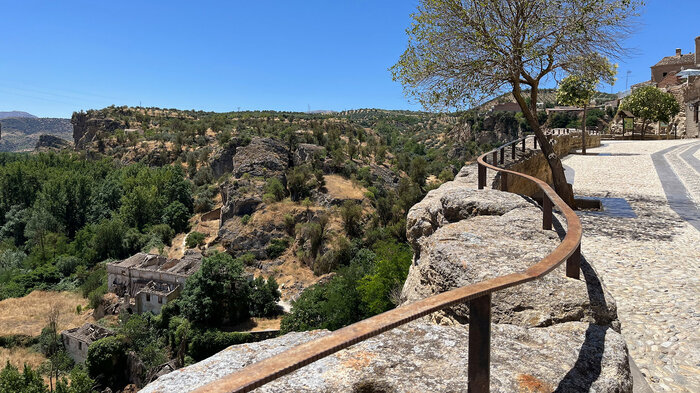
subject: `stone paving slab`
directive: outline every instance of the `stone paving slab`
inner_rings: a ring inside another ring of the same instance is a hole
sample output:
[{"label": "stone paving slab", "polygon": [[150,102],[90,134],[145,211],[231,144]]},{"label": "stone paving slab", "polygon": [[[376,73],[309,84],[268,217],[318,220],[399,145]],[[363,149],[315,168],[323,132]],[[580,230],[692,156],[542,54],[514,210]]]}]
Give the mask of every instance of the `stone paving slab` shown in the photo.
[{"label": "stone paving slab", "polygon": [[604,147],[588,150],[593,153],[605,153],[605,155],[589,156],[573,155],[565,158],[564,163],[576,171],[574,190],[577,196],[624,198],[638,216],[636,218],[581,212],[584,234],[582,249],[585,256],[596,263],[596,267],[617,301],[623,336],[627,341],[631,355],[654,392],[700,392],[700,231],[670,207],[669,200],[679,196],[667,193],[651,155],[660,152],[671,171],[670,175],[662,173],[664,183],[673,174],[683,186],[671,192],[683,193],[693,204],[685,207],[691,215],[698,211],[698,184],[700,177],[696,162],[688,158],[689,154],[697,158],[700,151],[693,151],[700,143],[696,140],[677,140],[673,141],[627,141],[605,142]]}]

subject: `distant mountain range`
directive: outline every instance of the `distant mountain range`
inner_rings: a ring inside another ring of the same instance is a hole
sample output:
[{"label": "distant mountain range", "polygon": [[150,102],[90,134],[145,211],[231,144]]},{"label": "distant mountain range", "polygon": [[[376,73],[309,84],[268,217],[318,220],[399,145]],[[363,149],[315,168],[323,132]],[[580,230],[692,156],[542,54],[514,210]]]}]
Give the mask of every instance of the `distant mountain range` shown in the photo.
[{"label": "distant mountain range", "polygon": [[7,112],[0,112],[0,119],[11,118],[37,118],[37,116],[35,116],[29,113],[21,111],[9,111]]},{"label": "distant mountain range", "polygon": [[[24,112],[12,111],[14,112],[0,112],[0,124],[1,128],[0,141],[0,152],[14,152],[33,151],[41,135],[49,135],[57,137],[70,142],[72,141],[73,128],[70,119],[56,118],[38,118],[28,113]],[[11,117],[6,115],[11,113]]]}]

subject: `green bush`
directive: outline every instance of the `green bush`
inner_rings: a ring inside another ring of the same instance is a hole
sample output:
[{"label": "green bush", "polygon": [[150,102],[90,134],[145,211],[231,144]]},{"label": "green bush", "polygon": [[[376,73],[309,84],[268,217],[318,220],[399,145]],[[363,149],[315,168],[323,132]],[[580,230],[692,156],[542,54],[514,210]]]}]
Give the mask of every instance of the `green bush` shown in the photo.
[{"label": "green bush", "polygon": [[159,239],[164,244],[170,246],[175,235],[175,231],[167,224],[159,224],[151,227],[149,233],[153,235]]},{"label": "green bush", "polygon": [[362,211],[362,206],[357,203],[349,200],[344,202],[343,206],[341,207],[340,214],[343,221],[343,226],[347,234],[351,237],[355,237],[360,235],[362,231],[361,227]]},{"label": "green bush", "polygon": [[247,214],[241,217],[241,222],[243,225],[247,225],[249,222],[251,218],[250,215]]},{"label": "green bush", "polygon": [[257,260],[256,256],[252,253],[247,253],[243,254],[235,259],[241,263],[245,266],[253,266],[257,265]]},{"label": "green bush", "polygon": [[294,236],[295,234],[296,221],[292,215],[290,214],[285,214],[284,218],[284,222],[285,230],[289,236]]},{"label": "green bush", "polygon": [[87,359],[85,363],[90,377],[94,378],[97,382],[110,387],[119,387],[124,385],[126,381],[125,371],[127,370],[127,358],[126,353],[127,347],[124,342],[113,336],[111,336],[96,341],[91,344],[88,349]]},{"label": "green bush", "polygon": [[266,249],[267,257],[272,259],[276,258],[284,253],[289,246],[289,239],[285,238],[281,239],[271,239],[270,244]]},{"label": "green bush", "polygon": [[286,192],[284,187],[281,181],[277,178],[273,178],[269,178],[265,186],[265,194],[269,194],[272,195],[275,201],[279,201],[284,199]]},{"label": "green bush", "polygon": [[195,361],[199,361],[208,358],[230,346],[250,342],[252,336],[248,333],[234,332],[225,332],[213,329],[202,330],[197,328],[193,333],[189,344],[188,353]]},{"label": "green bush", "polygon": [[80,259],[76,257],[72,256],[59,256],[56,261],[56,267],[63,276],[67,277],[73,274],[75,270],[81,263]]},{"label": "green bush", "polygon": [[195,231],[187,235],[185,242],[187,248],[192,248],[199,247],[203,246],[205,241],[206,235],[202,233]]}]

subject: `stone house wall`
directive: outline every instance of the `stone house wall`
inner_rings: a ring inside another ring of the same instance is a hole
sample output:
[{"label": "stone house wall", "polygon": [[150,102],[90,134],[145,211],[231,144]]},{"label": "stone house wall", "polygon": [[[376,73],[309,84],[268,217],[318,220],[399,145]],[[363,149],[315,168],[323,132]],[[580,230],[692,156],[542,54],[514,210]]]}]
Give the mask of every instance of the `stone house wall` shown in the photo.
[{"label": "stone house wall", "polygon": [[88,349],[89,345],[88,343],[74,337],[68,335],[62,334],[62,340],[65,348],[71,358],[77,363],[84,363],[87,358]]},{"label": "stone house wall", "polygon": [[146,312],[150,312],[154,314],[159,314],[164,306],[178,297],[180,293],[179,289],[166,295],[149,293],[143,291],[139,293],[135,298],[137,313],[141,314]]}]

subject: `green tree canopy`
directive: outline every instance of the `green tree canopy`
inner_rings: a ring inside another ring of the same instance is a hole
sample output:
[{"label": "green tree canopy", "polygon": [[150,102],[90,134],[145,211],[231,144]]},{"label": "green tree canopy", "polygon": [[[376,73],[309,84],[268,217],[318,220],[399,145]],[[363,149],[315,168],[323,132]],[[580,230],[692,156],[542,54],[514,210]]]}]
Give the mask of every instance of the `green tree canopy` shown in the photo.
[{"label": "green tree canopy", "polygon": [[243,276],[243,264],[225,253],[217,253],[204,258],[200,270],[188,278],[180,302],[183,313],[190,321],[196,324],[216,326],[225,323],[237,322],[248,317],[249,284]]},{"label": "green tree canopy", "polygon": [[644,135],[646,127],[649,123],[660,121],[668,123],[675,116],[680,112],[680,105],[672,94],[664,92],[653,86],[646,86],[634,90],[631,94],[622,101],[619,110],[628,110],[636,117],[642,119],[642,135]]},{"label": "green tree canopy", "polygon": [[[518,103],[531,128],[535,132],[552,171],[554,184],[558,194],[573,207],[573,195],[568,186],[560,160],[542,131],[537,116],[537,104],[540,84],[552,77],[553,73],[564,71],[571,74],[603,76],[608,67],[607,58],[618,58],[625,52],[620,43],[628,34],[630,23],[642,2],[638,0],[516,0],[507,2],[496,0],[421,0],[411,26],[407,31],[409,38],[408,46],[396,65],[391,68],[395,80],[401,82],[407,94],[429,108],[461,107],[481,102],[509,91]],[[525,89],[529,89],[529,103],[527,102]]]}]

